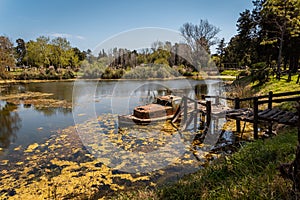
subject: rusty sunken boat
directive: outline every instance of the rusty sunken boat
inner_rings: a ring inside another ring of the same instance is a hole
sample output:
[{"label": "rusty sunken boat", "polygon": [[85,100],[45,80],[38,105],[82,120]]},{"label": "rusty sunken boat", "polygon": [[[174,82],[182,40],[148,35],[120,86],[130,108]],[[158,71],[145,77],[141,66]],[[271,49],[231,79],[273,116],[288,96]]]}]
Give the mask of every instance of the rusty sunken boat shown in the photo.
[{"label": "rusty sunken boat", "polygon": [[172,119],[179,106],[181,101],[181,97],[172,95],[168,95],[164,96],[156,97],[156,99],[154,103],[149,104],[141,106],[135,107],[132,115],[120,115],[118,116],[119,126],[128,126],[137,124],[144,125],[154,122],[164,121]]}]

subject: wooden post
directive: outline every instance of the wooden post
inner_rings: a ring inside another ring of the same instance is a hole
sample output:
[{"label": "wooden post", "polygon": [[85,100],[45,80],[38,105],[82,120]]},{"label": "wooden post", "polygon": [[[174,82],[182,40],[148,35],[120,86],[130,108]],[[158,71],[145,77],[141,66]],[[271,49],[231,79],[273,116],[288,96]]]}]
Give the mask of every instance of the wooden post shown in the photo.
[{"label": "wooden post", "polygon": [[207,127],[209,127],[211,120],[211,113],[212,115],[211,111],[212,113],[211,105],[211,101],[207,101],[206,104],[206,113],[207,117],[206,115],[206,121]]},{"label": "wooden post", "polygon": [[[234,109],[235,108],[236,109],[240,109],[240,100],[237,96],[237,99],[236,97],[234,101],[235,103]],[[236,130],[239,134],[241,131],[241,129],[240,120],[236,120]]]},{"label": "wooden post", "polygon": [[253,120],[253,127],[254,135],[254,139],[258,139],[258,98],[256,97],[254,97],[253,102],[254,102],[253,113],[254,114],[253,117],[254,117]]},{"label": "wooden post", "polygon": [[205,116],[202,112],[200,115],[200,127],[199,127],[202,132],[205,128]]},{"label": "wooden post", "polygon": [[217,105],[219,105],[220,99],[219,101],[219,96],[216,96],[215,103]]},{"label": "wooden post", "polygon": [[[268,103],[268,109],[272,109],[272,105],[273,93],[272,91],[269,92]],[[273,125],[271,120],[268,127],[268,131],[271,136],[272,133],[272,125]]]},{"label": "wooden post", "polygon": [[198,114],[198,103],[196,100],[194,103],[194,132],[198,131],[197,130],[197,124],[198,118],[197,120]]},{"label": "wooden post", "polygon": [[268,101],[269,99],[268,104],[268,109],[272,109],[272,103],[273,93],[271,90],[269,93]]},{"label": "wooden post", "polygon": [[203,100],[205,100],[205,95],[203,93],[201,96],[202,101]]},{"label": "wooden post", "polygon": [[186,107],[188,107],[187,100],[188,100],[185,96],[184,99],[184,121],[182,122],[186,123],[187,119],[188,108]]},{"label": "wooden post", "polygon": [[296,102],[298,103],[297,107],[298,115],[298,122],[297,126],[298,130],[298,143],[300,146],[300,101]]}]

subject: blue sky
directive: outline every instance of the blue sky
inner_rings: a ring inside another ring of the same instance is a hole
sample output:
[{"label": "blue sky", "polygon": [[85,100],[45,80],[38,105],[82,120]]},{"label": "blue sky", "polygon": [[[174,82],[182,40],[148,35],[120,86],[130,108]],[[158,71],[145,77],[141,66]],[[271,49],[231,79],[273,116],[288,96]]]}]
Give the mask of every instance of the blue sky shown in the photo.
[{"label": "blue sky", "polygon": [[133,29],[147,27],[155,27],[164,28],[176,31],[186,22],[197,24],[200,19],[206,19],[212,24],[220,28],[219,39],[224,37],[227,43],[230,38],[236,34],[236,23],[240,13],[247,9],[251,9],[252,5],[251,0],[122,0],[108,1],[98,0],[0,0],[0,35],[8,36],[13,42],[18,38],[22,38],[26,41],[32,40],[42,35],[51,37],[60,36],[66,37],[70,41],[72,46],[78,47],[82,50],[93,49],[100,43],[107,39],[119,33]]}]

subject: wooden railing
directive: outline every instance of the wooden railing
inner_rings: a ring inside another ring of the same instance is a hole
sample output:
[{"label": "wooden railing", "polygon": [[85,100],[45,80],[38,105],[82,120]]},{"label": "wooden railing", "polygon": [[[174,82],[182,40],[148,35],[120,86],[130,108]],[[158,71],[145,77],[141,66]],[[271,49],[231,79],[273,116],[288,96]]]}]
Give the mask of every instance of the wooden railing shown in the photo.
[{"label": "wooden railing", "polygon": [[[210,99],[214,99],[214,103],[217,104],[220,102],[220,98],[228,101],[232,101],[235,110],[236,109],[237,110],[241,108],[241,103],[246,101],[250,101],[251,106],[253,110],[253,120],[254,138],[257,139],[258,137],[258,129],[259,115],[258,117],[259,110],[259,106],[264,104],[268,104],[267,105],[268,110],[273,108],[273,103],[279,103],[291,101],[296,101],[300,102],[300,91],[287,92],[281,93],[273,93],[271,90],[268,95],[263,95],[251,97],[243,98],[232,98],[228,97],[216,96],[202,95],[200,98],[204,100],[210,98]],[[241,129],[240,120],[236,119],[236,131],[241,133]],[[269,128],[268,126],[269,131],[272,131],[272,121],[269,122]],[[298,113],[299,115],[299,121],[300,119],[300,113]],[[297,125],[296,123],[295,126]]]}]

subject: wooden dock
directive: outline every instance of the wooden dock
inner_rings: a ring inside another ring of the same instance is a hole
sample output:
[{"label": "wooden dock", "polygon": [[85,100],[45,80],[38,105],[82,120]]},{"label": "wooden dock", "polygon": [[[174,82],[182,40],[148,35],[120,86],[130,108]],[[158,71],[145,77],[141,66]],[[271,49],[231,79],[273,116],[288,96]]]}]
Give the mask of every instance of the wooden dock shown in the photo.
[{"label": "wooden dock", "polygon": [[[274,123],[283,124],[298,127],[299,133],[300,135],[300,110],[296,112],[281,110],[279,108],[273,107],[275,103],[289,102],[292,101],[300,102],[300,91],[295,92],[275,93],[271,92],[267,95],[243,98],[233,98],[214,96],[205,96],[203,95],[201,100],[195,100],[184,96],[179,108],[172,119],[172,123],[174,123],[180,119],[181,119],[183,125],[181,129],[186,130],[191,125],[192,121],[194,125],[193,129],[196,131],[199,125],[201,129],[209,125],[212,119],[225,118],[236,120],[236,131],[241,132],[240,122],[243,121],[253,123],[254,138],[258,139],[258,127],[259,123],[266,124],[268,125],[268,131],[272,133],[272,127]],[[221,103],[221,101],[231,101],[233,108],[228,107]],[[248,102],[249,108],[241,108],[241,102]]]}]

